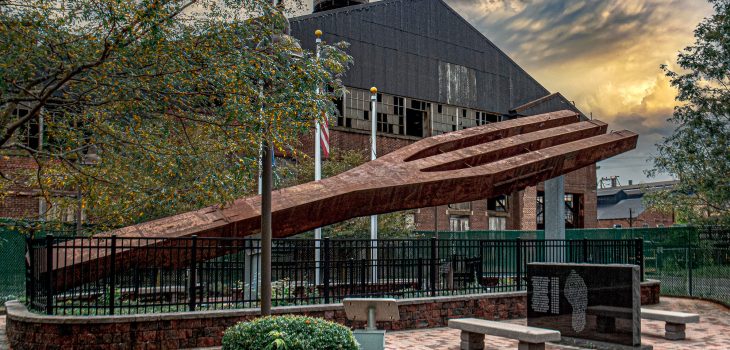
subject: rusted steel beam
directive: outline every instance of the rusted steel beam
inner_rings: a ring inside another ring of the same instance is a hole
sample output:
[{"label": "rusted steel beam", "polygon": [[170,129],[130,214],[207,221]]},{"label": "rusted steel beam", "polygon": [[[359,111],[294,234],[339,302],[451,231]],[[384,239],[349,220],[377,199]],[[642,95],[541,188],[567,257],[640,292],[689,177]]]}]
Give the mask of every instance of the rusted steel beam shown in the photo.
[{"label": "rusted steel beam", "polygon": [[[626,130],[606,134],[607,125],[599,121],[580,121],[578,114],[572,111],[560,111],[476,127],[424,139],[338,175],[326,179],[274,191],[272,209],[274,237],[285,237],[355,217],[476,200],[514,192],[548,179],[573,171],[635,148],[638,135]],[[240,198],[224,208],[215,206],[135,225],[104,233],[98,236],[139,237],[155,238],[149,245],[175,245],[174,238],[196,235],[200,237],[243,237],[259,232],[261,196]],[[69,248],[64,259],[59,259],[54,269],[61,272],[71,266],[78,270],[80,262],[107,265],[105,249],[93,255],[81,249]],[[132,255],[135,248],[119,247],[116,254],[130,261],[145,263]],[[169,258],[170,265],[184,265],[189,257]]]}]

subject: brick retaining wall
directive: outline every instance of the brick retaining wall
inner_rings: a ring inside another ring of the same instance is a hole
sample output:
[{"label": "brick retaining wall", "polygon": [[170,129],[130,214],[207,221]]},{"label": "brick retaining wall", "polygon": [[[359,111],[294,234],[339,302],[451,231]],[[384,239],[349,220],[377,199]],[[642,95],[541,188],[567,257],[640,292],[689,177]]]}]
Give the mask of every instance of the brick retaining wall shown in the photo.
[{"label": "brick retaining wall", "polygon": [[[29,312],[23,304],[15,301],[7,303],[7,334],[12,348],[16,350],[33,349],[159,349],[170,349],[220,346],[222,332],[233,324],[258,317],[258,309],[228,310],[110,316],[47,316]],[[458,296],[405,299],[398,301],[401,321],[377,323],[379,328],[394,330],[445,327],[450,318],[471,317],[494,320],[502,320],[526,317],[526,292],[511,292]],[[276,315],[297,314],[324,318],[355,328],[364,328],[364,323],[346,320],[343,304],[277,307],[271,311]],[[642,304],[646,301],[658,301],[659,283],[655,281],[642,283]]]}]

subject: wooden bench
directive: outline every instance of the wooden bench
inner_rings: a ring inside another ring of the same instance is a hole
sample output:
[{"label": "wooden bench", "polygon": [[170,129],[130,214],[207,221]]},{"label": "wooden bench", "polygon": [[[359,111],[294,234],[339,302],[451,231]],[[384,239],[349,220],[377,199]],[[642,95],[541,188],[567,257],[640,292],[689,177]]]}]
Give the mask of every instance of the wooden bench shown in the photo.
[{"label": "wooden bench", "polygon": [[485,335],[514,339],[519,340],[518,350],[545,350],[545,342],[556,341],[560,340],[561,336],[559,331],[507,323],[471,318],[465,318],[463,319],[453,319],[448,321],[448,327],[461,330],[461,350],[480,350],[484,349],[484,339]]},{"label": "wooden bench", "polygon": [[665,339],[672,340],[681,340],[685,339],[685,331],[687,323],[699,323],[699,315],[695,314],[661,310],[641,308],[641,319],[663,321],[665,322]]}]

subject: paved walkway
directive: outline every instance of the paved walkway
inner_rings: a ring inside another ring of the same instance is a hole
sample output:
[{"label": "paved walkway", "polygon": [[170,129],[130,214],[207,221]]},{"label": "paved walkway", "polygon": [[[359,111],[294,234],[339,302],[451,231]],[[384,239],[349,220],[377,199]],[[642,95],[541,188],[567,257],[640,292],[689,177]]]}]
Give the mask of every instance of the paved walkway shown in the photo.
[{"label": "paved walkway", "polygon": [[[662,304],[651,306],[653,308],[681,311],[700,314],[701,319],[699,324],[687,324],[687,339],[680,341],[668,341],[663,338],[664,332],[664,322],[642,320],[642,344],[653,345],[656,350],[702,349],[707,350],[725,350],[730,349],[730,310],[721,305],[709,302],[689,299],[662,297]],[[411,331],[390,332],[386,333],[386,350],[459,350],[460,331],[447,328],[437,328]],[[485,341],[488,349],[516,349],[518,342],[496,337],[486,336]],[[571,347],[548,344],[546,349],[576,349]],[[519,324],[526,324],[526,319],[519,319],[508,322]]]}]

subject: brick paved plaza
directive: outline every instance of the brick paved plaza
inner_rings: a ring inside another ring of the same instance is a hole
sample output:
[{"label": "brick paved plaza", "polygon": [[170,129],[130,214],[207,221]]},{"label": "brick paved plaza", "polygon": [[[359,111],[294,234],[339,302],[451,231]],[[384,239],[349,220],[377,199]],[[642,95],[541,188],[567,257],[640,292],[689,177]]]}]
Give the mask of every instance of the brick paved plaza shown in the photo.
[{"label": "brick paved plaza", "polygon": [[[642,320],[642,343],[649,345],[653,345],[655,350],[703,349],[708,350],[723,350],[730,349],[730,310],[721,305],[710,302],[689,299],[662,297],[662,303],[649,307],[659,309],[698,313],[701,319],[699,324],[687,324],[687,339],[683,341],[668,341],[663,338],[664,330],[664,322]],[[386,350],[459,350],[459,331],[446,328],[437,328],[412,331],[390,332],[386,334]],[[485,341],[488,349],[517,349],[517,342],[496,337],[486,336]],[[577,349],[574,347],[548,345],[546,349]],[[527,324],[525,319],[508,321],[520,324]]]}]

